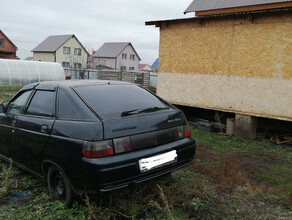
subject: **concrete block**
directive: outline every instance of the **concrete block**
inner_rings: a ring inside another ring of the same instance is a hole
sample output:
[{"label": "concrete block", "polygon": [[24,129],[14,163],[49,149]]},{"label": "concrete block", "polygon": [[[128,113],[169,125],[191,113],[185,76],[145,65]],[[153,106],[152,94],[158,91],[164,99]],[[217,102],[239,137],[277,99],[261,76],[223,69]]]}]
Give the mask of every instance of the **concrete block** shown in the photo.
[{"label": "concrete block", "polygon": [[251,139],[251,140],[256,138],[257,124],[257,120],[255,117],[249,116],[244,115],[236,114],[235,123],[235,127],[234,136],[239,137],[241,137],[247,139]]},{"label": "concrete block", "polygon": [[226,134],[229,136],[234,136],[235,124],[235,119],[233,118],[227,118],[226,130]]}]

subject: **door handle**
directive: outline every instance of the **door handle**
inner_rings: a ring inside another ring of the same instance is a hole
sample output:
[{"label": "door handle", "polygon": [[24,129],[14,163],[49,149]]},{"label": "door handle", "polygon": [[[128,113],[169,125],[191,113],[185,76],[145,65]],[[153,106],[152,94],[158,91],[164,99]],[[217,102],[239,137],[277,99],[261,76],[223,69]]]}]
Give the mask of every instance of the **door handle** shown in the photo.
[{"label": "door handle", "polygon": [[14,116],[12,122],[12,126],[15,127],[16,126],[18,121],[18,117],[16,116]]},{"label": "door handle", "polygon": [[41,132],[43,133],[47,133],[49,129],[48,125],[43,125],[41,128]]}]

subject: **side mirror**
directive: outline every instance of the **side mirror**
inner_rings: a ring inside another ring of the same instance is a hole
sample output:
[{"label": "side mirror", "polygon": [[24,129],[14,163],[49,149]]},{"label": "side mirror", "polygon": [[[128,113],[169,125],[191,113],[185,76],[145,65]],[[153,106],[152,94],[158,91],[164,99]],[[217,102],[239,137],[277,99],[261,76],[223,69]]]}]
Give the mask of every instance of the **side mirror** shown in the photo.
[{"label": "side mirror", "polygon": [[3,104],[0,104],[0,113],[5,113],[5,108]]}]

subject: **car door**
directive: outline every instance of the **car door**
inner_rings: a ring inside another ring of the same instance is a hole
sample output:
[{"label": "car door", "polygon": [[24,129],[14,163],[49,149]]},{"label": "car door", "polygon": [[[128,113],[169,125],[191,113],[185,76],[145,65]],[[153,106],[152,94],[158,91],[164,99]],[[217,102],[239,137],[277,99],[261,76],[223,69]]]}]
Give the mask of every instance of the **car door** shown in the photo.
[{"label": "car door", "polygon": [[17,140],[17,134],[16,136],[18,123],[19,118],[23,112],[28,101],[32,93],[32,90],[25,90],[20,92],[9,102],[5,112],[0,114],[0,154],[8,158],[12,158],[12,159],[17,161],[17,156],[18,152],[16,140]]},{"label": "car door", "polygon": [[39,174],[42,168],[40,168],[42,156],[54,123],[55,121],[55,106],[56,94],[55,90],[35,90],[35,91],[27,108],[25,114],[21,115],[18,120],[18,131],[17,136],[19,156],[18,161],[27,168]]}]

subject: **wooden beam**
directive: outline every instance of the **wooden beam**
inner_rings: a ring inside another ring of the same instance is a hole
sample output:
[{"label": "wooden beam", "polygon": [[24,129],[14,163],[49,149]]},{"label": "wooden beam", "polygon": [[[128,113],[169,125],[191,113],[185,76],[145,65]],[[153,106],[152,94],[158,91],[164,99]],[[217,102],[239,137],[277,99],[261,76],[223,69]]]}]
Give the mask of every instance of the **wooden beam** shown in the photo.
[{"label": "wooden beam", "polygon": [[285,2],[283,3],[278,3],[261,5],[249,6],[244,7],[240,7],[224,9],[211,10],[203,11],[199,11],[195,13],[197,17],[198,16],[202,16],[220,14],[225,14],[243,12],[253,11],[266,10],[272,9],[287,8],[292,7],[292,2]]}]

